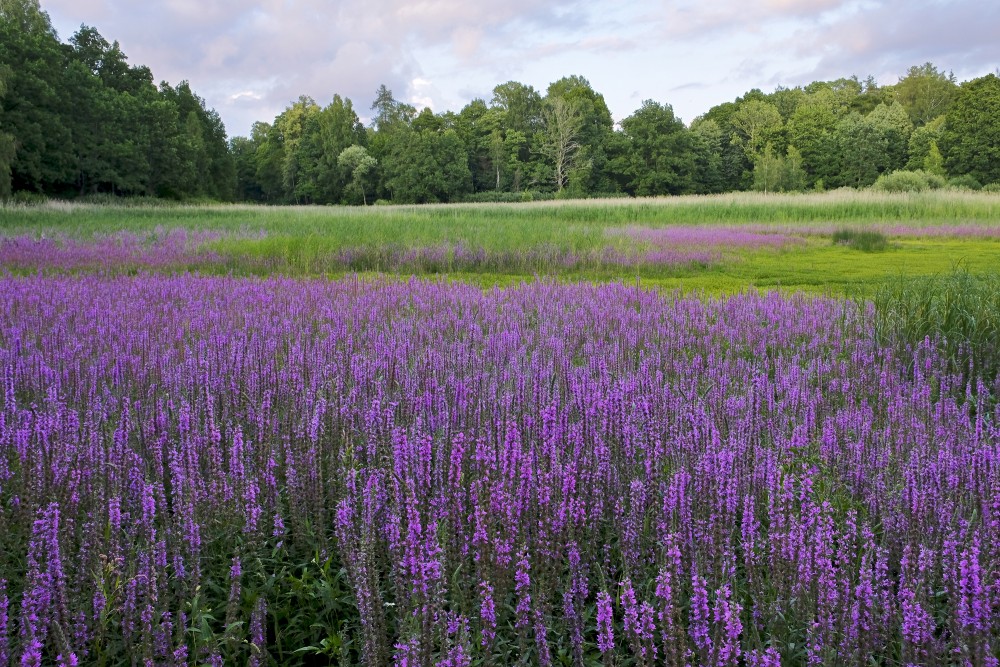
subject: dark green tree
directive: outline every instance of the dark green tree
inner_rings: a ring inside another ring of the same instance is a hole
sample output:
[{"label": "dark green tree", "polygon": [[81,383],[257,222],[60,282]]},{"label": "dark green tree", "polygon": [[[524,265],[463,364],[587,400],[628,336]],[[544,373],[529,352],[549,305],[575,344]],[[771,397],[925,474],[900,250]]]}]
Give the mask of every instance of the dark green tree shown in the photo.
[{"label": "dark green tree", "polygon": [[684,124],[674,115],[672,107],[666,103],[662,105],[647,99],[638,110],[621,122],[622,131],[626,139],[625,152],[619,158],[621,170],[625,176],[625,191],[638,196],[673,195],[695,191],[696,156],[691,136]]},{"label": "dark green tree", "polygon": [[889,165],[888,142],[886,134],[875,124],[869,122],[858,113],[852,112],[838,123],[835,133],[840,161],[837,185],[847,185],[853,187],[862,187],[872,185],[879,175],[885,172]]},{"label": "dark green tree", "polygon": [[465,147],[454,128],[440,131],[429,129],[423,131],[407,128],[395,132],[387,156],[380,161],[385,179],[385,188],[395,203],[426,203],[455,201],[472,190],[472,180]]},{"label": "dark green tree", "polygon": [[75,109],[73,100],[68,98],[63,74],[67,65],[66,51],[59,42],[46,13],[41,10],[36,0],[0,0],[0,64],[7,70],[6,93],[0,103],[0,129],[13,139],[13,155],[9,165],[12,189],[54,193],[69,189],[74,180],[75,162],[72,135],[67,124],[67,118]]},{"label": "dark green tree", "polygon": [[[4,131],[4,127],[0,125],[0,198],[6,198],[12,194],[11,181],[11,167],[15,151],[14,136]],[[7,81],[11,75],[9,67],[0,64],[0,105],[7,89]]]},{"label": "dark green tree", "polygon": [[955,175],[970,175],[982,184],[1000,182],[1000,78],[995,73],[963,83],[951,109],[948,113],[940,147],[945,157],[945,164],[949,173]]},{"label": "dark green tree", "polygon": [[891,171],[902,169],[907,160],[908,146],[909,139],[913,131],[913,126],[905,110],[899,102],[893,102],[889,104],[878,104],[866,118],[866,121],[884,135],[886,143],[886,163],[883,171]]},{"label": "dark green tree", "polygon": [[820,181],[826,185],[833,185],[838,179],[838,148],[835,134],[836,130],[837,118],[831,105],[811,99],[796,109],[787,125],[787,140],[799,150],[809,186],[814,186]]},{"label": "dark green tree", "polygon": [[701,194],[712,194],[721,192],[725,190],[725,184],[723,170],[723,151],[728,142],[717,122],[709,118],[701,117],[692,122],[690,130],[690,135],[694,167],[694,172],[692,177],[694,192]]}]

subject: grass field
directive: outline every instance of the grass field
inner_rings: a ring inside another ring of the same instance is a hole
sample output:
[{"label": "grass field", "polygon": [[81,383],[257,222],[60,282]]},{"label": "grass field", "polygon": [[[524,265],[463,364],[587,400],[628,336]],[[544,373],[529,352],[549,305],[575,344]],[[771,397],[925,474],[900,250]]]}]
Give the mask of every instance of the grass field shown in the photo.
[{"label": "grass field", "polygon": [[[546,202],[528,204],[358,208],[141,205],[82,205],[62,203],[0,209],[0,232],[6,240],[0,256],[7,271],[67,270],[130,271],[146,269],[265,275],[438,274],[484,286],[515,284],[542,274],[600,282],[622,280],[660,287],[728,294],[748,287],[842,293],[895,276],[933,275],[960,267],[976,274],[1000,267],[1000,195],[959,192],[894,195],[838,191],[805,195],[743,194],[662,199]],[[865,252],[833,243],[833,234],[845,230],[867,230],[883,234],[889,242],[883,252]]]}]

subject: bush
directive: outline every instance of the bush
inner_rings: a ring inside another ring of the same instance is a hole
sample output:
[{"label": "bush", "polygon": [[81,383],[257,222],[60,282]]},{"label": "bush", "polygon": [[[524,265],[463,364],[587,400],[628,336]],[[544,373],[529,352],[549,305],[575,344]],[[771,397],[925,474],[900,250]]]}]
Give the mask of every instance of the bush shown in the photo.
[{"label": "bush", "polygon": [[922,172],[927,180],[929,188],[933,190],[943,189],[947,186],[947,182],[943,176],[928,172]]},{"label": "bush", "polygon": [[983,186],[976,178],[969,174],[963,174],[949,179],[947,184],[950,188],[964,190],[971,190],[976,191],[981,190]]},{"label": "bush", "polygon": [[916,171],[899,170],[886,174],[880,175],[872,187],[874,190],[886,192],[922,192],[932,188],[928,178],[928,174],[922,171]]},{"label": "bush", "polygon": [[983,186],[981,191],[987,193],[1000,193],[1000,181],[995,183],[991,183]]},{"label": "bush", "polygon": [[464,203],[514,203],[533,200],[532,193],[528,192],[485,191],[466,195],[459,200]]},{"label": "bush", "polygon": [[45,195],[40,193],[27,191],[19,191],[14,193],[10,200],[12,203],[22,205],[38,205],[46,203],[48,199]]},{"label": "bush", "polygon": [[832,237],[834,245],[846,245],[854,249],[866,252],[881,252],[887,250],[889,246],[887,237],[880,232],[867,230],[862,231],[851,229],[842,229],[835,232]]}]

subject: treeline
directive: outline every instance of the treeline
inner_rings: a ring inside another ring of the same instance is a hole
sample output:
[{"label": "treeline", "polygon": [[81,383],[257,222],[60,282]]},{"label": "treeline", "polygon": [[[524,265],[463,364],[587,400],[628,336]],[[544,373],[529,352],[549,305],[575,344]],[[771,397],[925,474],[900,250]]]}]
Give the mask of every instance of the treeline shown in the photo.
[{"label": "treeline", "polygon": [[61,43],[37,0],[0,0],[0,197],[16,192],[31,192],[63,197],[97,193],[178,198],[232,199],[237,179],[222,120],[184,81],[174,87],[162,82],[158,88],[148,67],[130,65],[117,42],[110,43],[93,28],[84,26],[66,43]]},{"label": "treeline", "polygon": [[37,0],[0,0],[0,196],[20,190],[62,196],[92,193],[310,204],[369,204],[380,200],[402,203],[517,200],[561,196],[706,194],[738,190],[788,191],[868,186],[894,177],[905,188],[947,184],[970,188],[1000,182],[1000,78],[993,74],[963,83],[930,63],[910,68],[895,85],[880,86],[872,79],[845,78],[765,93],[755,89],[734,101],[718,105],[686,126],[668,105],[650,100],[616,126],[602,95],[580,76],[562,78],[541,91],[513,80],[494,87],[490,100],[475,99],[457,113],[417,109],[396,99],[386,86],[379,87],[366,127],[349,99],[337,95],[324,107],[303,95],[269,123],[255,123],[250,136],[227,140],[222,121],[186,84],[154,86],[149,68],[130,66],[117,44],[110,44],[92,28],[84,27],[66,44],[60,44]]},{"label": "treeline", "polygon": [[491,100],[475,99],[460,111],[436,114],[398,102],[384,85],[377,91],[371,127],[364,128],[350,101],[337,96],[323,109],[309,97],[300,98],[270,123],[256,123],[250,137],[232,141],[240,198],[271,203],[370,203],[373,198],[402,203],[497,200],[560,196],[708,194],[736,190],[793,191],[845,187],[865,187],[894,172],[905,171],[917,179],[897,179],[905,188],[951,184],[974,189],[1000,180],[1000,79],[991,75],[958,85],[954,76],[928,64],[912,67],[895,85],[885,86],[851,77],[767,93],[757,90],[715,107],[686,127],[669,105],[649,100],[616,127],[603,98],[582,76],[559,79],[543,93],[517,81],[495,86]]}]

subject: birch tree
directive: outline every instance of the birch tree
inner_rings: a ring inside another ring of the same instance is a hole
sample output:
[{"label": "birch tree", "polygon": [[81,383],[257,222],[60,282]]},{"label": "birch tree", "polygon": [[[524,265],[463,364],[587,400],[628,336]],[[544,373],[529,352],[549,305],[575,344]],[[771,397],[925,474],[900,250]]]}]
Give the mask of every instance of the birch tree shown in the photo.
[{"label": "birch tree", "polygon": [[578,166],[581,146],[579,136],[583,122],[583,116],[578,106],[561,97],[554,97],[546,100],[543,112],[545,127],[541,151],[554,167],[554,182],[557,191],[561,192],[567,185],[571,171]]}]

